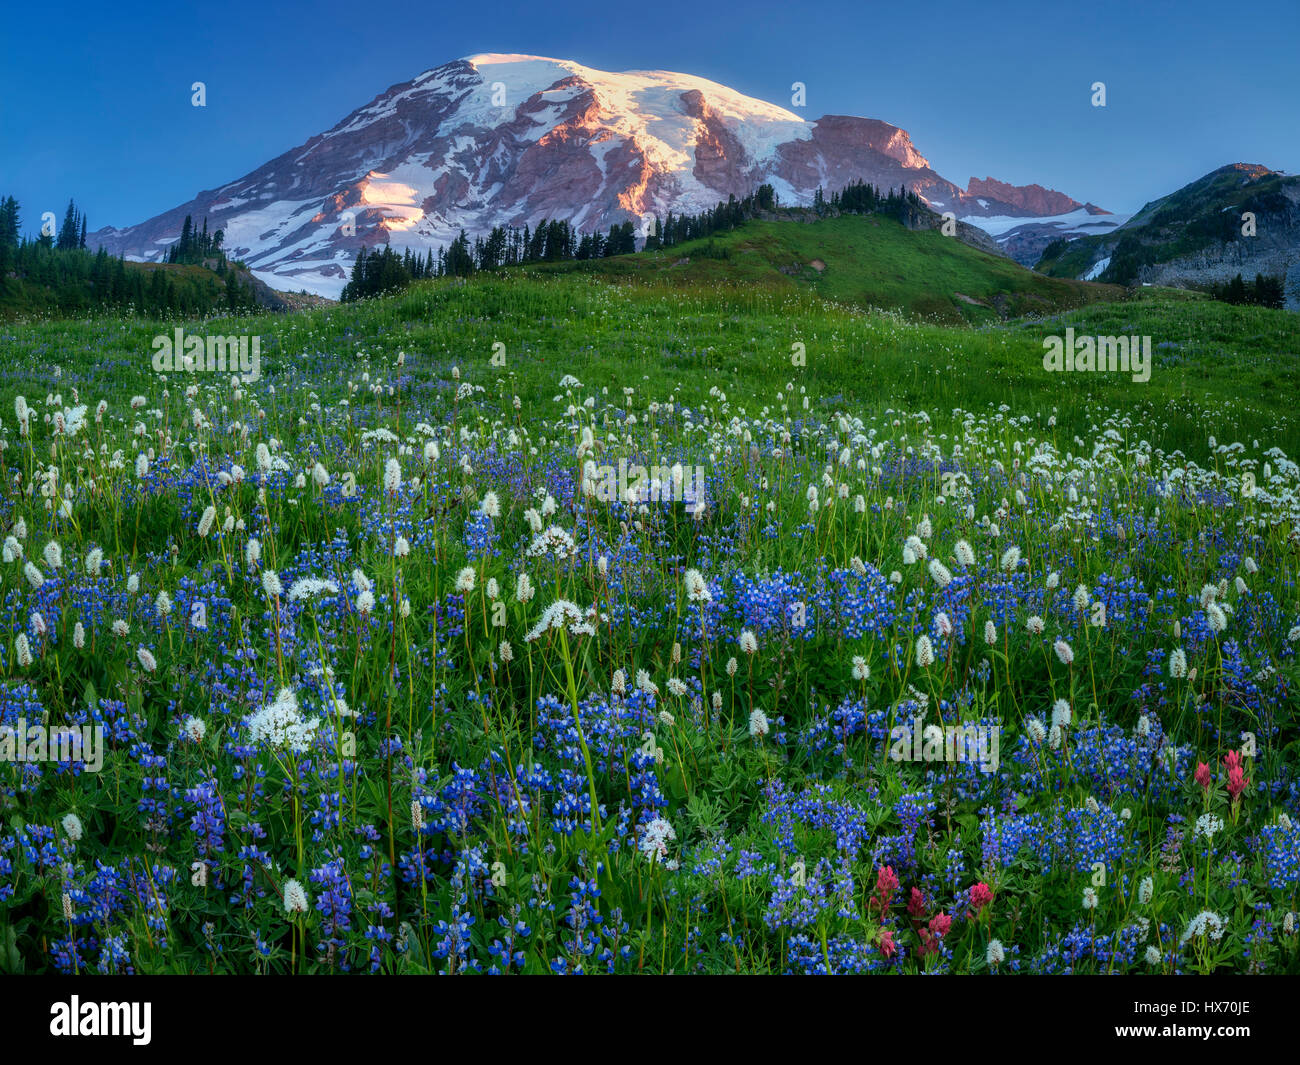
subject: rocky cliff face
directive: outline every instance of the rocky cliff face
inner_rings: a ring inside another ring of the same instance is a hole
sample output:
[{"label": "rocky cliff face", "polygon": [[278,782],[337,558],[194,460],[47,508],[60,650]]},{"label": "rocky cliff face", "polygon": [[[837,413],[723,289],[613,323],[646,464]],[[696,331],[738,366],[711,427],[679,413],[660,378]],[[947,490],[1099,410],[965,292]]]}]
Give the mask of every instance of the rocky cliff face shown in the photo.
[{"label": "rocky cliff face", "polygon": [[1218,240],[1191,254],[1140,267],[1136,279],[1145,283],[1180,286],[1229,281],[1239,273],[1249,281],[1257,274],[1282,277],[1288,310],[1300,310],[1300,180],[1292,180],[1281,187],[1279,200],[1263,212],[1256,212],[1254,236],[1239,236],[1231,241]]},{"label": "rocky cliff face", "polygon": [[[1005,203],[1020,213],[1042,216],[1067,214],[1086,206],[1062,193],[1034,184],[1016,187],[992,178],[978,179],[972,177],[968,183],[967,196]],[[1086,205],[1091,213],[1105,213],[1090,205]]]},{"label": "rocky cliff face", "polygon": [[162,258],[188,214],[224,231],[226,250],[278,287],[338,295],[359,248],[387,243],[422,251],[448,244],[463,227],[472,238],[501,223],[520,226],[551,218],[569,219],[582,233],[652,214],[697,213],[732,195],[743,197],[767,181],[785,204],[808,205],[819,185],[828,193],[853,181],[913,189],[939,211],[951,211],[959,217],[1033,216],[1077,201],[1038,186],[1015,187],[989,178],[964,191],[934,172],[905,131],[882,121],[840,115],[811,120],[700,78],[656,70],[610,74],[572,62],[532,56],[488,54],[454,61],[390,89],[334,126],[243,177],[133,227],[101,229],[89,242],[146,262]]}]

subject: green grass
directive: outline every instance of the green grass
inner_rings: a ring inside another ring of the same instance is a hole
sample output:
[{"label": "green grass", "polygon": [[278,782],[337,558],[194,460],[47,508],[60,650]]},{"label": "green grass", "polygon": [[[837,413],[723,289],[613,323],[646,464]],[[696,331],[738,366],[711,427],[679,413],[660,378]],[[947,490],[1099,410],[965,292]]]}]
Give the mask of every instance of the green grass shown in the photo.
[{"label": "green grass", "polygon": [[[6,528],[2,709],[79,722],[95,707],[124,730],[99,775],[48,774],[33,782],[0,765],[6,832],[0,970],[50,971],[61,940],[115,937],[138,973],[366,971],[372,945],[382,972],[454,971],[440,923],[471,913],[474,961],[518,919],[531,926],[508,965],[530,972],[603,964],[573,943],[572,882],[594,883],[618,972],[771,972],[838,967],[881,946],[886,913],[907,971],[996,969],[995,939],[1030,970],[1080,924],[1105,940],[1140,921],[1156,961],[1083,958],[1078,972],[1300,968],[1294,932],[1245,939],[1268,902],[1275,919],[1295,908],[1295,886],[1272,887],[1262,828],[1292,847],[1297,684],[1293,467],[1265,452],[1300,453],[1295,413],[1296,317],[1153,293],[1008,323],[938,324],[863,309],[828,291],[834,252],[825,274],[807,280],[737,272],[736,258],[700,259],[716,280],[556,271],[420,284],[393,298],[295,313],[186,324],[187,330],[262,336],[261,381],[151,373],[151,338],[173,324],[117,319],[0,325],[0,516]],[[932,711],[1005,728],[998,778],[963,765],[896,762],[834,711],[853,702],[885,724],[910,718],[923,698]],[[625,508],[576,491],[584,463],[634,458],[707,464],[709,508],[689,517],[679,502]],[[1045,373],[1041,339],[1066,330],[1150,335],[1160,355],[1151,380]],[[679,868],[646,860],[619,808],[637,808],[652,763]],[[296,753],[254,736],[246,718],[286,688],[319,731]],[[346,871],[355,905],[346,935],[317,907],[287,913],[283,889],[292,877],[319,903],[331,867]],[[494,795],[453,834],[441,821],[457,775],[493,765]],[[928,953],[902,909],[913,886],[926,885],[925,917],[952,911],[951,962]],[[990,858],[983,831],[1012,812],[1040,818],[1021,852]],[[791,809],[800,793],[818,788],[864,835],[842,854],[835,822]],[[850,898],[803,918],[803,889],[845,868]],[[1142,719],[1177,741],[1172,770],[1135,741],[1128,762],[1110,737],[1142,737]],[[1222,758],[1250,730],[1246,795],[1230,801]],[[1069,816],[1093,841],[1038,858],[1028,852]],[[529,766],[569,775],[560,792],[528,783],[512,814],[506,782]],[[1065,705],[1071,730],[1016,760],[1017,745]],[[560,797],[573,808],[592,793],[607,809],[589,825],[552,827]],[[617,670],[632,685],[641,669],[660,690],[655,704],[611,698]],[[1178,938],[1201,909],[1223,915],[1227,936]],[[566,600],[592,625],[545,630],[543,609]],[[1211,863],[1190,828],[1205,811],[1222,816]],[[939,612],[966,637],[926,661]],[[201,840],[193,819],[207,803],[220,812],[220,848]],[[485,873],[462,889],[453,859],[473,847]],[[921,788],[933,802],[921,831],[899,809]],[[898,896],[870,901],[887,861],[903,875]],[[335,592],[294,601],[293,580],[333,579]],[[1232,612],[1218,636],[1204,628],[1206,595]],[[888,838],[911,831],[916,862],[906,869]],[[117,891],[121,869],[161,885],[164,890]],[[167,796],[162,828],[142,818],[142,799]],[[391,868],[427,846],[418,877],[394,878]],[[966,892],[979,881],[994,897],[973,921]],[[28,840],[38,826],[56,834],[57,862]],[[87,945],[75,968],[124,966]],[[60,432],[59,417],[85,404],[80,431]],[[1190,779],[1197,760],[1216,767],[1207,791]],[[15,429],[18,394],[31,406],[26,435]],[[1171,813],[1187,831],[1165,856]],[[1191,673],[1166,666],[1184,644]],[[770,869],[741,875],[745,851]],[[738,637],[747,625],[759,630],[752,655]],[[1244,490],[1256,470],[1271,499]]]},{"label": "green grass", "polygon": [[[1300,452],[1300,429],[1293,400],[1300,382],[1300,319],[1289,313],[1144,292],[1134,300],[1096,304],[1056,315],[972,328],[911,321],[897,314],[870,313],[821,298],[811,287],[724,283],[685,285],[641,272],[636,283],[565,273],[422,283],[394,298],[282,315],[212,320],[211,330],[262,335],[262,374],[271,379],[315,374],[319,389],[342,388],[363,355],[394,354],[399,350],[433,355],[441,365],[488,366],[496,343],[504,344],[506,380],[526,400],[549,400],[559,375],[570,372],[613,391],[631,383],[661,394],[715,384],[731,395],[769,401],[789,382],[867,413],[900,403],[944,417],[954,410],[1006,405],[1012,413],[1043,421],[1054,414],[1059,435],[1087,437],[1102,410],[1125,412],[1153,444],[1205,458],[1207,437],[1271,439],[1289,453]],[[150,338],[172,328],[171,323],[106,319],[4,326],[0,331],[11,381],[34,389],[48,365],[77,363],[89,382],[141,392],[151,387]],[[1155,363],[1149,383],[1134,383],[1126,374],[1051,374],[1042,369],[1043,337],[1063,333],[1067,325],[1082,333],[1151,335]],[[796,344],[805,345],[807,367],[793,365]]]},{"label": "green grass", "polygon": [[539,273],[590,273],[606,278],[652,280],[692,287],[718,281],[764,286],[780,292],[809,290],[824,298],[857,306],[893,310],[942,323],[984,323],[1008,316],[1050,312],[1123,296],[1122,288],[1044,277],[1000,256],[977,250],[936,230],[913,231],[886,217],[848,215],[814,222],[756,221],[734,230],[662,251],[583,262],[567,262],[534,268]]}]

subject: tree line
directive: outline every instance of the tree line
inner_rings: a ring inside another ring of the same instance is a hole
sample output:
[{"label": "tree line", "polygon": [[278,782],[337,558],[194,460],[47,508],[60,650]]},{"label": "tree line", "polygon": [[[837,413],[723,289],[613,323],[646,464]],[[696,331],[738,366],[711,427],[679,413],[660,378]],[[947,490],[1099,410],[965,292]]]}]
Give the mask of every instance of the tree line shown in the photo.
[{"label": "tree line", "polygon": [[217,309],[236,311],[257,307],[253,285],[242,283],[220,252],[221,230],[209,235],[206,220],[199,231],[187,215],[181,241],[169,251],[168,262],[202,264],[206,259],[217,258],[216,269],[199,273],[173,272],[154,264],[129,263],[101,248],[93,252],[86,248],[87,217],[70,201],[61,226],[54,234],[44,229],[35,239],[22,235],[21,208],[13,195],[0,197],[0,310],[7,312],[40,312],[68,314],[107,310],[157,317],[204,314]]},{"label": "tree line", "polygon": [[896,191],[892,186],[885,193],[870,183],[859,180],[850,183],[827,199],[821,187],[815,191],[813,208],[819,217],[837,214],[881,214],[891,217],[910,228],[932,213],[916,193],[901,185]]},{"label": "tree line", "polygon": [[[569,220],[547,219],[532,227],[494,226],[487,235],[470,239],[463,229],[451,243],[423,257],[408,250],[400,255],[387,247],[377,251],[360,250],[342,297],[345,302],[400,290],[411,282],[434,277],[462,277],[527,264],[601,259],[638,252],[638,229],[631,220],[610,225],[608,231],[580,234]],[[762,212],[773,210],[779,202],[774,187],[765,183],[749,196],[739,199],[734,196],[697,215],[668,213],[666,220],[652,215],[644,221],[642,251],[664,249],[737,227]]]},{"label": "tree line", "polygon": [[1231,304],[1242,305],[1255,305],[1276,309],[1283,309],[1286,303],[1283,280],[1280,276],[1267,276],[1257,273],[1253,283],[1244,280],[1242,274],[1238,273],[1231,281],[1210,283],[1206,289],[1211,298]]}]

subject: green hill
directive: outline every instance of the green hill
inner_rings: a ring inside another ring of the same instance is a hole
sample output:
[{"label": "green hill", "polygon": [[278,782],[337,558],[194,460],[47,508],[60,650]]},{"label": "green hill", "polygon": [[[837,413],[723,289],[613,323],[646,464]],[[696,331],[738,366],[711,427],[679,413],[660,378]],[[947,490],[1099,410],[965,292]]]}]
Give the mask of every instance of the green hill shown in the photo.
[{"label": "green hill", "polygon": [[580,272],[615,279],[653,280],[686,286],[723,282],[765,286],[775,291],[806,290],[836,302],[903,312],[909,316],[947,323],[982,323],[1034,313],[1045,314],[1121,297],[1122,290],[1114,286],[1043,277],[1006,258],[982,251],[934,229],[914,230],[881,215],[846,215],[814,221],[751,221],[736,229],[668,249],[602,259],[537,265],[527,269],[539,274]]}]

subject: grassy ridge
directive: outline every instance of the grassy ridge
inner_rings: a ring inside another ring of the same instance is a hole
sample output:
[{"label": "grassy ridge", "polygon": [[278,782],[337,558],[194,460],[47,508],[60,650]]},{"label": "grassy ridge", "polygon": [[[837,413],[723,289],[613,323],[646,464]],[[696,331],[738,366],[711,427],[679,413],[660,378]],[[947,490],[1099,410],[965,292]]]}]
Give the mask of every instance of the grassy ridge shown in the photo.
[{"label": "grassy ridge", "polygon": [[776,291],[809,290],[823,297],[861,307],[875,307],[951,324],[990,322],[1001,317],[1050,312],[1123,296],[1121,288],[1042,277],[1005,258],[980,251],[936,230],[914,231],[887,217],[847,215],[813,222],[755,221],[735,230],[660,251],[608,259],[545,265],[534,269],[539,273],[578,272],[619,279],[655,280],[685,286],[722,281],[769,287]]}]

